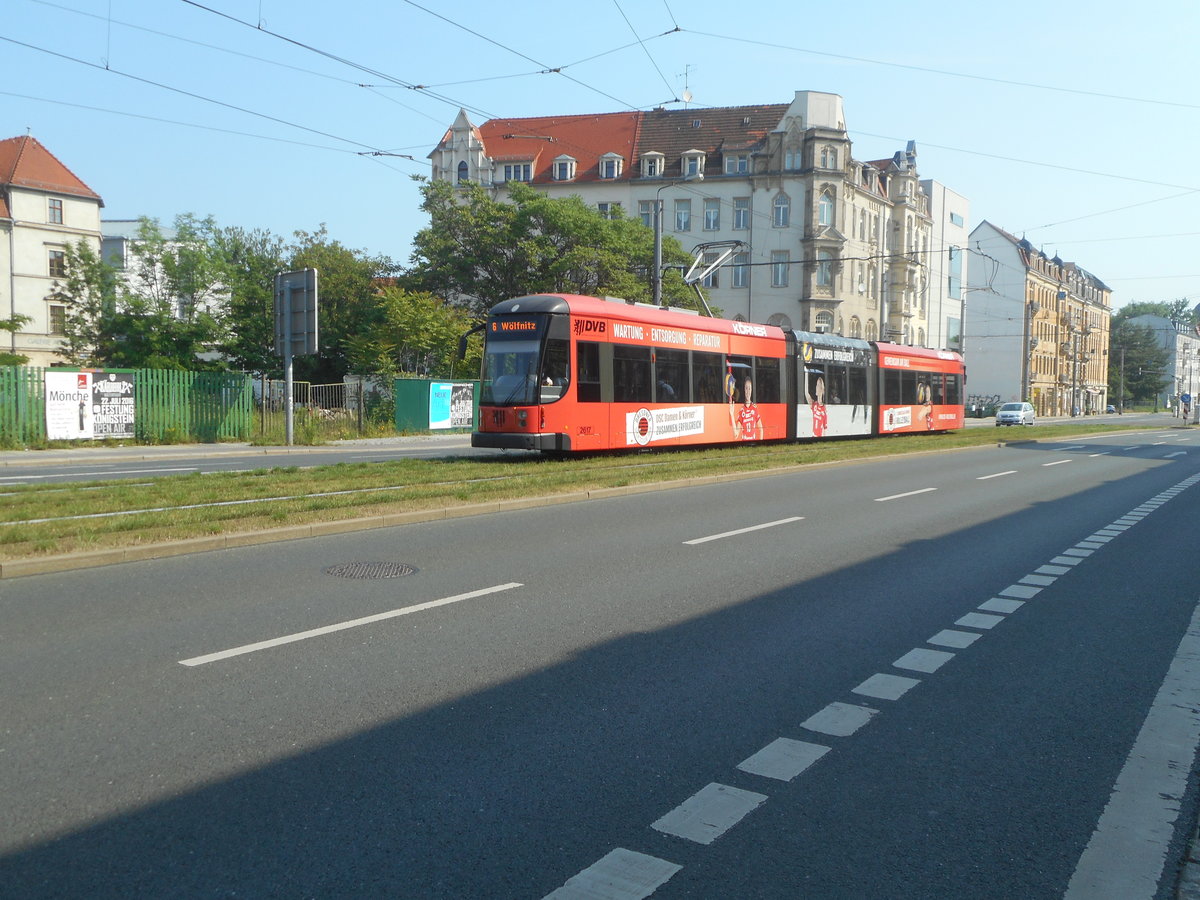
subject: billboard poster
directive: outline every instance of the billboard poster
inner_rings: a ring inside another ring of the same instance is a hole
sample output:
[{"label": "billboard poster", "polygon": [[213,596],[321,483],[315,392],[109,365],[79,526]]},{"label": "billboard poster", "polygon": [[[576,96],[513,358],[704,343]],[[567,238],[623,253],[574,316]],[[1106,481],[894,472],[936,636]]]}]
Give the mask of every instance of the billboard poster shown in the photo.
[{"label": "billboard poster", "polygon": [[474,385],[470,383],[448,383],[432,382],[430,386],[429,429],[467,428],[472,427],[474,420]]},{"label": "billboard poster", "polygon": [[135,424],[134,373],[111,373],[93,372],[92,389],[92,408],[93,438],[105,438],[132,439],[135,435],[134,428]]},{"label": "billboard poster", "polygon": [[98,438],[132,438],[134,434],[134,373],[68,372],[47,370],[44,375],[47,438],[51,440],[88,440]]}]

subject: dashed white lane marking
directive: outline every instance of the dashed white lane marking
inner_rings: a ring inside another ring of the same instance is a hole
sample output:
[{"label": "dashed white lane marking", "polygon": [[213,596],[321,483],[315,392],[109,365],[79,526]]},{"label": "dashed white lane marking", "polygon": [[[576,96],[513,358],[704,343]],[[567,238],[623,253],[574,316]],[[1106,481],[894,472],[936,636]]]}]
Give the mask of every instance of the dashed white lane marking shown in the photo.
[{"label": "dashed white lane marking", "polygon": [[765,795],[721,784],[711,783],[651,825],[656,830],[703,844],[710,843],[768,799]]},{"label": "dashed white lane marking", "polygon": [[1077,556],[1058,556],[1051,559],[1051,563],[1064,566],[1073,566],[1077,565],[1083,561],[1083,557]]},{"label": "dashed white lane marking", "polygon": [[969,646],[981,637],[981,634],[948,629],[944,629],[931,637],[925,642],[936,645],[952,647],[961,649]]},{"label": "dashed white lane marking", "polygon": [[911,678],[883,673],[877,673],[852,689],[852,693],[877,699],[896,700],[920,683],[919,679]]},{"label": "dashed white lane marking", "polygon": [[936,672],[940,667],[954,658],[955,654],[945,651],[917,648],[910,651],[892,663],[894,667],[927,673]]},{"label": "dashed white lane marking", "polygon": [[312,638],[393,618],[521,587],[521,583],[509,583],[368,616],[234,648],[179,661],[183,665],[192,667]]},{"label": "dashed white lane marking", "polygon": [[1187,455],[1187,451],[1178,451],[1164,455],[1166,459],[1170,459],[1178,457]]},{"label": "dashed white lane marking", "polygon": [[938,489],[934,487],[931,487],[883,497],[875,498],[875,502],[882,502],[909,497],[935,491]]},{"label": "dashed white lane marking", "polygon": [[1004,616],[972,612],[967,614],[956,620],[955,624],[965,627],[971,627],[986,630],[990,629],[1004,620]]},{"label": "dashed white lane marking", "polygon": [[831,748],[827,746],[785,738],[778,738],[737,766],[740,770],[753,774],[784,781],[791,781],[828,752]]},{"label": "dashed white lane marking", "polygon": [[990,599],[979,606],[978,609],[996,613],[1000,613],[1005,615],[1010,614],[1024,605],[1024,601],[995,597]]},{"label": "dashed white lane marking", "polygon": [[617,848],[567,881],[564,885],[546,896],[545,900],[643,900],[680,870],[682,866],[643,854],[621,848]]},{"label": "dashed white lane marking", "polygon": [[1030,599],[1040,592],[1042,588],[1023,584],[1014,584],[998,592],[1000,596],[1027,600]]},{"label": "dashed white lane marking", "polygon": [[1013,474],[1016,474],[1017,470],[1008,470],[1005,471],[977,477],[976,480],[986,480]]},{"label": "dashed white lane marking", "polygon": [[1060,575],[1065,574],[1071,570],[1069,566],[1061,565],[1044,565],[1035,570],[1035,573],[1051,575]]},{"label": "dashed white lane marking", "polygon": [[1106,451],[1089,454],[1089,458],[1095,458],[1110,454],[1113,451],[1109,450],[1111,451]]},{"label": "dashed white lane marking", "polygon": [[1057,577],[1051,576],[1034,574],[1030,574],[1019,579],[1019,583],[1044,587],[1054,583]]},{"label": "dashed white lane marking", "polygon": [[872,708],[843,703],[835,701],[802,722],[801,727],[811,731],[842,737],[851,735],[869,722],[872,717],[880,712]]},{"label": "dashed white lane marking", "polygon": [[802,521],[804,517],[790,517],[783,519],[722,533],[685,541],[684,545],[695,545],[740,535],[795,522]]},{"label": "dashed white lane marking", "polygon": [[1074,461],[1070,459],[1060,460],[1041,464],[1043,467],[1047,467],[1059,465],[1069,463]]},{"label": "dashed white lane marking", "polygon": [[1108,803],[1068,885],[1064,900],[1144,900],[1156,897],[1200,738],[1200,605],[1196,606],[1190,623],[1135,742],[1116,781]]}]

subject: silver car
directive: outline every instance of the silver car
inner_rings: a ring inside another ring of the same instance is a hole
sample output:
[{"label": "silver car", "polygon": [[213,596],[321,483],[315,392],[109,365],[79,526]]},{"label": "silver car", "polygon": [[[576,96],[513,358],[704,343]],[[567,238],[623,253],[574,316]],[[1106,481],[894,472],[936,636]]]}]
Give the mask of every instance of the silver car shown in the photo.
[{"label": "silver car", "polygon": [[995,422],[996,426],[1007,425],[1035,425],[1035,411],[1031,404],[1024,402],[1012,402],[1003,404],[996,413]]}]

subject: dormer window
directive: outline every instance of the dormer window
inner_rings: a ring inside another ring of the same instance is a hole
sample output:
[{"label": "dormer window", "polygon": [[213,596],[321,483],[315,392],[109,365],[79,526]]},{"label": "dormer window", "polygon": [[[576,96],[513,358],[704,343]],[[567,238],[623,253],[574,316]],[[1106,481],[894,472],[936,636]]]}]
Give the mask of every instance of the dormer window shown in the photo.
[{"label": "dormer window", "polygon": [[665,172],[665,158],[663,154],[658,152],[645,153],[641,158],[641,171],[642,177],[661,177]]},{"label": "dormer window", "polygon": [[742,153],[738,154],[724,154],[724,173],[727,175],[743,175],[748,173],[750,160],[749,154]]},{"label": "dormer window", "polygon": [[576,160],[572,157],[564,155],[556,158],[553,163],[553,180],[558,181],[568,181],[573,180],[576,176]]},{"label": "dormer window", "polygon": [[600,157],[598,172],[601,179],[610,180],[620,178],[623,170],[623,157],[617,153],[609,152]]},{"label": "dormer window", "polygon": [[519,162],[504,164],[503,169],[503,178],[504,182],[515,181],[528,182],[532,180],[532,162]]},{"label": "dormer window", "polygon": [[705,155],[703,151],[695,150],[689,150],[682,155],[681,160],[681,172],[684,177],[694,177],[703,174],[705,163]]}]

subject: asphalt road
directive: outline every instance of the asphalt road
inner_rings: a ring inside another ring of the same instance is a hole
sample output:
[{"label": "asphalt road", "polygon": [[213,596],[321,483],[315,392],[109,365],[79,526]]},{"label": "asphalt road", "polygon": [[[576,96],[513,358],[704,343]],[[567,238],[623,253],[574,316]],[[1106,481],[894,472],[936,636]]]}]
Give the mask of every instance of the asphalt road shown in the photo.
[{"label": "asphalt road", "polygon": [[[1023,444],[823,468],[730,483],[0,582],[0,796],[0,894],[17,897],[537,897],[853,898],[1166,898],[1196,809],[1191,783],[1200,705],[1194,500],[1200,493],[1200,448],[1192,432],[1164,431],[1055,444]],[[331,567],[375,563],[377,577],[340,578]]]}]

